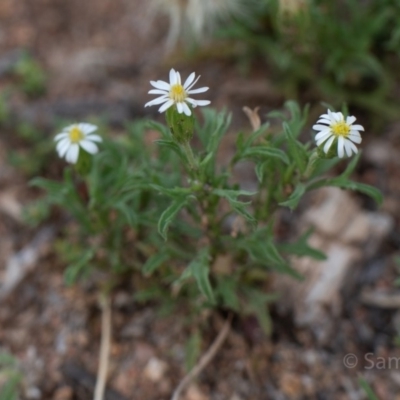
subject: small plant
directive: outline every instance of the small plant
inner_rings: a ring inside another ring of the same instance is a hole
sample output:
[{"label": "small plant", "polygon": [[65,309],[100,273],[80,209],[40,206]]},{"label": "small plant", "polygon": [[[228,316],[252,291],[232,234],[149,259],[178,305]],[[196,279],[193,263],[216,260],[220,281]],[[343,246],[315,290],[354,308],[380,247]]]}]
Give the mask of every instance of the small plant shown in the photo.
[{"label": "small plant", "polygon": [[[286,112],[272,112],[269,117],[279,121],[279,125],[255,124],[253,133],[237,133],[235,152],[230,159],[217,164],[217,155],[221,140],[230,127],[231,116],[227,113],[204,108],[201,121],[194,113],[194,107],[209,104],[208,100],[194,100],[189,95],[204,92],[209,88],[193,89],[195,74],[191,74],[183,84],[179,73],[171,69],[169,83],[161,81],[151,82],[154,87],[149,93],[161,96],[145,105],[161,105],[159,111],[165,113],[166,125],[150,121],[138,121],[128,126],[127,135],[115,140],[93,134],[95,126],[83,123],[71,125],[56,137],[58,154],[70,163],[61,182],[36,177],[31,183],[46,190],[45,203],[57,205],[73,216],[77,226],[67,232],[61,252],[69,263],[64,276],[70,285],[81,278],[92,278],[104,298],[108,299],[114,287],[124,281],[125,277],[134,275],[134,296],[139,300],[158,300],[165,306],[186,305],[192,321],[204,309],[222,309],[242,315],[254,314],[267,334],[271,329],[267,305],[277,297],[269,292],[268,283],[271,271],[302,278],[290,265],[288,256],[292,254],[323,259],[324,255],[307,244],[308,233],[290,243],[280,242],[275,238],[274,231],[277,212],[282,207],[295,209],[306,192],[326,185],[361,191],[371,196],[379,203],[382,197],[375,188],[349,180],[360,156],[353,157],[342,175],[328,178],[324,176],[343,156],[359,152],[353,142],[360,143],[362,126],[353,124],[356,118],[328,110],[313,128],[321,132],[316,136],[317,146],[311,140],[305,144],[297,140],[307,121],[307,109],[302,111],[295,102],[286,102]],[[254,190],[245,190],[235,178],[235,167],[244,161],[250,161],[254,172]],[[150,130],[159,135],[153,146],[145,145],[145,137]],[[191,147],[193,136],[198,140],[199,146]]]},{"label": "small plant", "polygon": [[26,53],[21,58],[17,63],[14,68],[14,72],[18,78],[22,90],[29,96],[36,97],[41,95],[45,92],[46,88],[46,76],[42,68],[37,61],[34,60],[30,55]]},{"label": "small plant", "polygon": [[19,386],[22,380],[22,374],[18,367],[17,363],[14,357],[9,354],[5,352],[0,352],[0,400],[18,400]]},{"label": "small plant", "polygon": [[231,22],[230,26],[219,31],[219,36],[245,44],[245,46],[229,46],[237,51],[238,61],[242,64],[248,64],[253,60],[264,62],[269,74],[288,98],[298,98],[304,101],[317,101],[322,98],[338,107],[344,102],[379,114],[381,118],[392,118],[398,115],[398,107],[393,100],[395,95],[393,90],[399,58],[394,56],[399,48],[398,44],[400,36],[396,17],[400,11],[400,3],[389,0],[371,0],[360,6],[358,1],[333,2],[316,0],[302,1],[272,0],[261,2],[262,6],[253,16],[253,24],[248,24]]}]

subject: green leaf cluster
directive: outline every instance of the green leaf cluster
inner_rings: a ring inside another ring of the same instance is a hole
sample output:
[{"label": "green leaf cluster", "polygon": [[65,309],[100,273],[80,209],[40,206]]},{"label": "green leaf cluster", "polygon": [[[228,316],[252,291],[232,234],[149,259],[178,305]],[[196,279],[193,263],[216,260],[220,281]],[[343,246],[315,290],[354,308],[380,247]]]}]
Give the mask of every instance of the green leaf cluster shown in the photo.
[{"label": "green leaf cluster", "polygon": [[[300,274],[290,266],[289,255],[325,258],[322,253],[308,245],[310,231],[291,243],[282,242],[274,235],[276,214],[281,207],[294,211],[308,191],[327,185],[359,191],[372,197],[379,203],[382,199],[377,189],[349,180],[359,158],[353,158],[344,172],[336,177],[325,177],[326,173],[336,164],[320,158],[310,142],[299,140],[307,122],[307,108],[302,111],[295,102],[288,102],[284,111],[270,113],[268,122],[254,132],[240,132],[236,139],[236,148],[228,159],[218,160],[222,138],[230,131],[231,115],[206,108],[200,121],[195,119],[193,135],[199,141],[195,148],[190,145],[191,134],[185,131],[180,134],[159,123],[140,121],[127,125],[127,133],[114,140],[105,140],[100,153],[93,157],[89,173],[83,177],[70,168],[65,168],[62,182],[37,177],[31,183],[47,192],[40,205],[53,205],[63,212],[66,223],[65,238],[58,248],[67,266],[65,277],[69,285],[82,278],[94,277],[109,289],[128,277],[133,277],[135,297],[139,301],[159,301],[166,313],[179,304],[186,304],[194,316],[205,308],[233,310],[241,315],[254,314],[266,332],[270,332],[271,326],[267,311],[270,304],[276,297],[269,292],[269,278],[272,271],[301,279]],[[253,173],[253,180],[246,186],[236,177],[236,171],[245,165]],[[170,115],[167,120],[176,122],[176,116]],[[149,144],[148,135],[157,138]]]}]

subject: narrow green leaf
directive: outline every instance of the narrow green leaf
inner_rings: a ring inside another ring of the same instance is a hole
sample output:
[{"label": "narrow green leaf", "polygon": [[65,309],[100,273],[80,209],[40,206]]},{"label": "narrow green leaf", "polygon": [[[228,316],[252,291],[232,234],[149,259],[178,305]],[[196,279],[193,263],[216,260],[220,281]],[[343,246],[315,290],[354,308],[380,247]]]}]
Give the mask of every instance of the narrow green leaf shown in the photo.
[{"label": "narrow green leaf", "polygon": [[188,196],[191,192],[191,190],[187,188],[178,187],[174,188],[166,188],[162,186],[154,184],[150,184],[149,186],[161,193],[172,197],[177,198],[177,196],[181,198],[183,194],[184,195]]},{"label": "narrow green leaf", "polygon": [[121,202],[117,202],[114,206],[115,209],[120,211],[125,217],[127,221],[128,224],[133,227],[137,225],[138,219],[134,209],[130,207],[125,203],[120,201]]},{"label": "narrow green leaf", "polygon": [[239,311],[240,304],[239,299],[237,293],[239,282],[235,279],[228,276],[222,276],[218,279],[216,291],[222,299],[222,304],[232,310]]},{"label": "narrow green leaf", "polygon": [[221,140],[223,136],[226,132],[231,122],[232,116],[231,114],[226,114],[224,111],[215,115],[214,120],[216,124],[214,128],[208,138],[208,142],[206,148],[208,152],[215,154],[219,146]]},{"label": "narrow green leaf", "polygon": [[313,248],[308,244],[308,240],[312,233],[312,229],[310,229],[301,236],[296,242],[290,243],[282,243],[277,246],[278,250],[284,253],[296,255],[302,257],[307,256],[313,258],[317,260],[326,260],[326,255],[318,249]]},{"label": "narrow green leaf", "polygon": [[286,154],[281,150],[276,148],[265,146],[259,146],[257,147],[251,147],[246,149],[240,156],[240,158],[244,159],[248,158],[252,159],[256,158],[257,159],[267,160],[271,159],[278,159],[282,161],[287,164],[290,164],[289,160]]},{"label": "narrow green leaf", "polygon": [[262,125],[261,125],[259,129],[251,133],[244,143],[244,148],[246,148],[250,146],[261,136],[266,133],[266,132],[271,124],[268,122]]},{"label": "narrow green leaf", "polygon": [[267,307],[269,303],[273,302],[277,299],[277,295],[271,294],[267,295],[259,290],[251,288],[246,288],[243,290],[247,300],[247,304],[245,310],[245,314],[254,314],[260,326],[266,335],[270,335],[272,330],[272,323],[270,315]]},{"label": "narrow green leaf", "polygon": [[340,176],[341,177],[333,178],[322,179],[314,182],[307,186],[307,190],[313,190],[321,187],[330,186],[339,187],[343,189],[348,189],[361,192],[367,195],[373,199],[378,205],[381,205],[383,201],[383,196],[381,192],[377,189],[369,185],[344,179]]},{"label": "narrow green leaf", "polygon": [[361,154],[361,152],[358,152],[358,154],[352,158],[346,169],[340,176],[341,178],[345,178],[348,179],[354,170],[360,158]]},{"label": "narrow green leaf", "polygon": [[176,215],[185,205],[187,201],[186,197],[178,199],[177,199],[173,201],[171,205],[163,212],[159,220],[158,225],[158,231],[162,237],[166,240],[167,240],[167,234],[168,228],[171,223]]},{"label": "narrow green leaf", "polygon": [[226,198],[229,203],[234,211],[241,215],[255,227],[257,221],[254,217],[247,209],[247,206],[252,202],[243,202],[236,200],[239,195],[251,196],[257,193],[243,190],[215,189],[214,188],[213,193],[221,197]]},{"label": "narrow green leaf", "polygon": [[186,371],[190,371],[195,365],[200,355],[201,351],[201,346],[202,340],[201,335],[198,329],[195,329],[193,333],[190,336],[186,343],[185,348],[185,365]]},{"label": "narrow green leaf", "polygon": [[294,138],[290,128],[288,124],[284,121],[283,125],[288,145],[288,150],[289,154],[294,161],[297,167],[302,174],[305,170],[307,165],[307,160],[308,158],[307,153],[302,144],[295,139]]},{"label": "narrow green leaf", "polygon": [[159,252],[148,258],[142,268],[142,271],[145,276],[149,276],[153,273],[160,267],[169,259],[169,255],[165,252]]},{"label": "narrow green leaf", "polygon": [[213,159],[214,155],[213,153],[208,153],[203,159],[200,163],[200,167],[203,168],[207,166],[210,162]]},{"label": "narrow green leaf", "polygon": [[368,400],[379,400],[379,399],[374,392],[372,388],[366,380],[362,377],[359,378],[359,383],[365,392],[367,396]]},{"label": "narrow green leaf", "polygon": [[172,136],[168,127],[167,126],[152,120],[147,122],[147,126],[152,129],[159,132],[163,137],[165,139],[170,139]]},{"label": "narrow green leaf", "polygon": [[255,169],[256,174],[257,178],[260,183],[263,181],[264,176],[267,163],[268,162],[260,162],[262,163],[257,163]]},{"label": "narrow green leaf", "polygon": [[209,265],[210,259],[209,248],[207,247],[200,250],[200,251],[195,259],[189,264],[188,269],[190,269],[197,283],[199,288],[202,293],[211,303],[215,303],[215,300],[211,284],[209,278],[209,272],[210,270]]},{"label": "narrow green leaf", "polygon": [[161,146],[168,148],[174,151],[180,158],[182,160],[186,161],[186,157],[182,150],[178,144],[171,140],[155,140],[154,142]]},{"label": "narrow green leaf", "polygon": [[81,276],[85,275],[88,271],[88,264],[93,258],[95,254],[95,250],[92,248],[87,249],[81,256],[78,261],[69,265],[65,271],[64,276],[65,281],[67,286],[69,286],[76,282]]},{"label": "narrow green leaf", "polygon": [[244,190],[221,189],[215,189],[211,192],[218,196],[228,198],[236,199],[237,197],[242,195],[247,196],[252,196],[256,194],[258,192],[252,192]]},{"label": "narrow green leaf", "polygon": [[283,202],[279,203],[279,205],[283,206],[288,207],[292,210],[294,210],[297,206],[300,200],[304,194],[306,190],[306,186],[302,183],[299,183],[296,187],[292,194],[290,195],[289,199]]},{"label": "narrow green leaf", "polygon": [[247,206],[252,203],[246,202],[242,202],[229,198],[227,198],[227,199],[229,203],[236,213],[237,213],[242,216],[250,223],[255,227],[257,222],[257,221],[251,213],[247,210]]},{"label": "narrow green leaf", "polygon": [[268,268],[276,270],[283,273],[288,274],[298,279],[302,279],[302,276],[287,263],[282,257],[275,246],[272,241],[267,238],[265,240],[255,239],[251,238],[250,240],[245,240],[241,245],[242,248],[247,251],[252,259],[259,264],[264,268]]}]

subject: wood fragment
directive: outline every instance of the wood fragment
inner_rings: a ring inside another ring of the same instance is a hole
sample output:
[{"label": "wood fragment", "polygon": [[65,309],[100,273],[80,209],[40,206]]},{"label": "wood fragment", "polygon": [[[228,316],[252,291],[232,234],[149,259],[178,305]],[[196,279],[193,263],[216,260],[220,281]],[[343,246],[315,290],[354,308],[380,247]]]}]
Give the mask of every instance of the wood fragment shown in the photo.
[{"label": "wood fragment", "polygon": [[232,315],[230,315],[225,322],[223,327],[216,338],[211,346],[207,351],[200,359],[193,369],[186,375],[175,390],[171,399],[172,400],[179,400],[182,393],[187,387],[201,372],[210,362],[215,356],[220,348],[227,337],[230,330],[231,325]]}]

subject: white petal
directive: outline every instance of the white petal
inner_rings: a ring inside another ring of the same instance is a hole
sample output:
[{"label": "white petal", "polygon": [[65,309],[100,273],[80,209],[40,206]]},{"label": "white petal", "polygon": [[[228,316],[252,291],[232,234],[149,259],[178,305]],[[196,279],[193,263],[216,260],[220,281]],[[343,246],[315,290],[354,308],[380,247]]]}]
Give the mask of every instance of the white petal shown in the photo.
[{"label": "white petal", "polygon": [[103,140],[99,135],[93,134],[91,134],[86,136],[85,140],[89,140],[93,142],[102,142]]},{"label": "white petal", "polygon": [[174,104],[174,101],[171,99],[168,100],[164,103],[166,104],[164,104],[160,107],[158,111],[161,113],[168,109],[168,108]]},{"label": "white petal", "polygon": [[337,122],[344,121],[344,117],[342,113],[340,112],[335,112],[337,113],[333,113],[334,118]]},{"label": "white petal", "polygon": [[356,117],[352,116],[348,116],[346,119],[346,123],[350,125],[354,122],[356,121]]},{"label": "white petal", "polygon": [[351,146],[352,142],[350,140],[344,139],[343,144],[344,142],[344,148],[347,156],[350,157],[352,154],[352,150]]},{"label": "white petal", "polygon": [[60,158],[63,158],[65,155],[71,144],[68,140],[67,142],[64,142],[63,145],[58,148],[57,149],[58,153]]},{"label": "white petal", "polygon": [[77,144],[72,144],[69,148],[66,155],[66,159],[69,163],[73,163],[74,164],[77,162],[79,154],[79,145]]},{"label": "white petal", "polygon": [[320,138],[316,141],[316,145],[319,146],[320,146],[332,135],[330,131],[329,134]]},{"label": "white petal", "polygon": [[190,98],[186,98],[185,101],[189,103],[194,107],[198,106],[197,105],[197,100]]},{"label": "white petal", "polygon": [[331,124],[331,121],[330,120],[325,118],[322,118],[318,120],[317,123],[318,124],[323,123],[329,125]]},{"label": "white petal", "polygon": [[64,138],[68,137],[68,133],[67,132],[63,132],[58,134],[54,137],[54,141],[57,141],[63,138]]},{"label": "white petal", "polygon": [[186,103],[182,103],[183,107],[183,112],[188,116],[192,115],[191,114],[191,111],[189,107]]},{"label": "white petal", "polygon": [[[196,106],[206,106],[210,104],[212,102],[208,100],[195,100]],[[187,98],[186,100],[188,100]],[[192,98],[191,100],[193,100]]]},{"label": "white petal", "polygon": [[360,125],[352,125],[351,128],[353,130],[360,131],[364,131],[364,127]]},{"label": "white petal", "polygon": [[325,153],[329,153],[328,152],[335,138],[334,136],[331,136],[327,141],[324,146],[324,149],[323,149]]},{"label": "white petal", "polygon": [[185,91],[187,87],[193,82],[195,77],[195,73],[193,71],[188,77],[185,82],[183,86],[185,89]]},{"label": "white petal", "polygon": [[347,136],[347,140],[348,139],[355,143],[360,144],[362,141],[362,139],[360,135],[356,136],[358,135],[354,134],[359,132],[354,132],[356,133],[351,133]]},{"label": "white petal", "polygon": [[168,91],[164,90],[157,89],[153,89],[149,91],[148,94],[153,94],[168,95],[169,93]]},{"label": "white petal", "polygon": [[330,120],[330,118],[328,114],[323,114],[318,118],[322,119],[325,119]]},{"label": "white petal", "polygon": [[336,122],[336,119],[334,117],[334,113],[332,112],[328,109],[327,112],[329,118],[331,122]]},{"label": "white petal", "polygon": [[154,105],[157,105],[165,102],[168,101],[168,97],[166,96],[161,96],[157,98],[153,100],[152,100],[145,104],[145,108],[146,107]]},{"label": "white petal", "polygon": [[171,86],[177,84],[177,75],[176,71],[172,68],[169,73],[169,78],[170,84]]},{"label": "white petal", "polygon": [[317,125],[313,125],[312,129],[319,131],[326,130],[327,128],[327,126],[325,125],[321,125],[315,124]]},{"label": "white petal", "polygon": [[89,153],[91,154],[95,154],[98,152],[98,148],[96,144],[91,141],[87,140],[83,140],[79,143],[81,147]]},{"label": "white petal", "polygon": [[203,87],[201,88],[200,88],[192,90],[188,90],[187,93],[190,94],[194,94],[206,92],[208,89],[209,91],[209,87]]},{"label": "white petal", "polygon": [[166,82],[162,81],[158,80],[160,81],[150,81],[150,84],[157,89],[159,89],[169,91],[170,89],[170,84]]},{"label": "white petal", "polygon": [[188,91],[195,85],[200,78],[200,75],[198,76],[197,77],[194,82],[193,82],[187,87],[185,87],[185,90]]},{"label": "white petal", "polygon": [[81,131],[82,132],[86,135],[91,133],[97,130],[97,126],[93,125],[94,124],[84,123],[80,123],[79,122],[78,127]]},{"label": "white petal", "polygon": [[338,156],[339,158],[343,158],[344,154],[344,138],[341,136],[339,136],[338,141],[338,148],[337,146]]},{"label": "white petal", "polygon": [[318,141],[325,137],[325,139],[332,133],[330,129],[331,128],[326,128],[328,129],[322,130],[315,136],[315,140]]},{"label": "white petal", "polygon": [[181,85],[181,77],[179,72],[176,72],[177,82],[177,84]]},{"label": "white petal", "polygon": [[67,137],[63,139],[58,142],[56,146],[56,150],[58,151],[63,147],[64,147],[65,144],[69,145],[70,143],[70,139]]},{"label": "white petal", "polygon": [[347,142],[349,147],[352,149],[355,154],[359,153],[358,152],[358,150],[356,146],[351,141],[347,140],[345,141]]},{"label": "white petal", "polygon": [[184,103],[179,102],[175,105],[177,105],[177,110],[179,114],[180,112],[180,115],[183,111],[183,106],[182,104]]},{"label": "white petal", "polygon": [[64,128],[63,131],[63,132],[68,133],[75,127],[77,126],[77,124],[73,124],[71,125],[70,125]]}]

